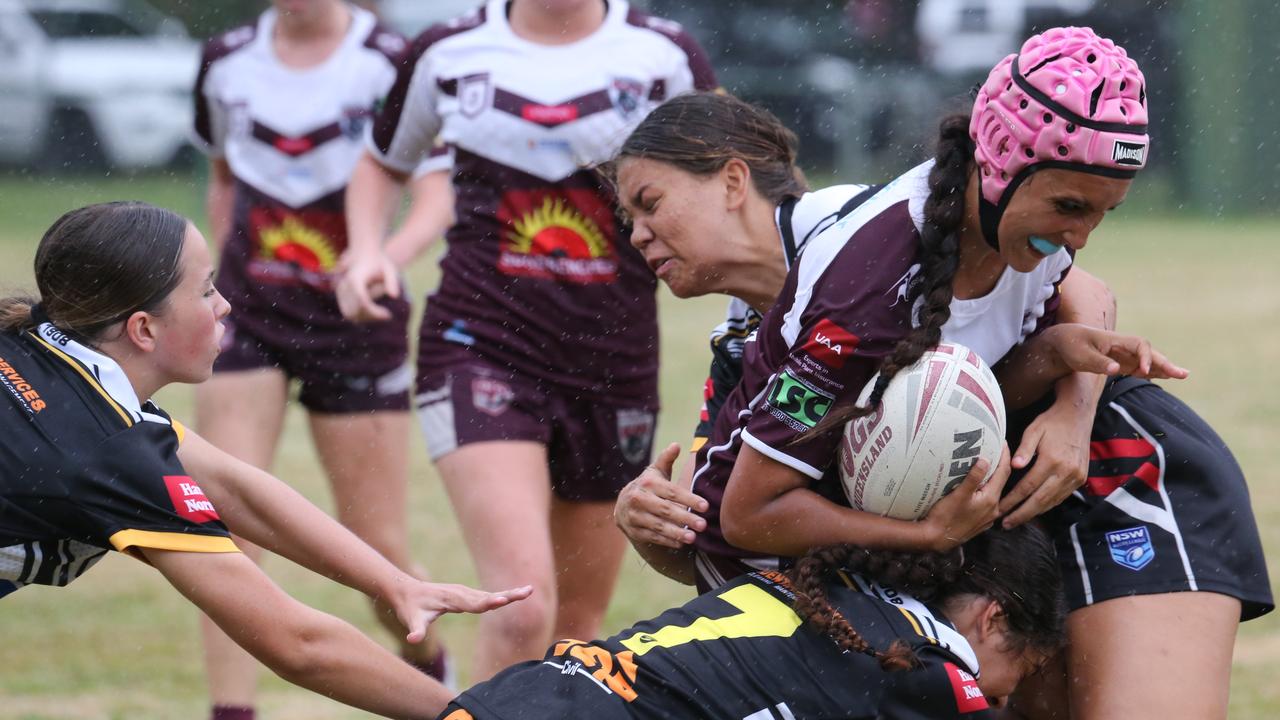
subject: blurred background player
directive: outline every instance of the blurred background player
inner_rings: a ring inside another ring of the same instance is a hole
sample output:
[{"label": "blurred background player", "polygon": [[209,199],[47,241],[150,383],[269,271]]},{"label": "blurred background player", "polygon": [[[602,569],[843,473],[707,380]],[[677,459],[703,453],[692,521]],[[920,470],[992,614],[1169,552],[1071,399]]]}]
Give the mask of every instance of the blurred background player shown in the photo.
[{"label": "blurred background player", "polygon": [[45,233],[36,251],[35,279],[41,298],[7,297],[0,301],[0,384],[8,389],[0,403],[0,425],[15,442],[0,451],[0,598],[28,585],[66,586],[114,549],[146,562],[244,648],[285,679],[339,701],[392,717],[429,717],[448,702],[450,691],[385,651],[348,624],[295,601],[241,554],[228,532],[228,527],[324,576],[336,579],[377,599],[395,615],[407,643],[421,642],[431,621],[444,611],[483,612],[529,595],[530,587],[491,595],[460,586],[431,585],[405,574],[278,479],[221,451],[175,421],[148,398],[170,383],[198,383],[209,379],[230,308],[213,284],[213,265],[203,237],[191,223],[175,213],[143,203],[119,202],[85,206],[62,215]]},{"label": "blurred background player", "polygon": [[[213,444],[258,467],[271,467],[282,428],[291,380],[298,379],[316,451],[330,481],[339,520],[404,570],[425,577],[410,556],[406,509],[411,371],[407,365],[409,303],[399,298],[384,299],[389,318],[360,326],[342,318],[332,290],[339,259],[347,247],[344,190],[360,151],[364,129],[395,78],[395,63],[408,46],[401,37],[382,28],[369,12],[338,0],[278,0],[253,24],[235,29],[207,42],[195,92],[195,130],[211,158],[207,208],[213,236],[222,251],[217,284],[233,304],[214,377],[197,389],[197,427]],[[252,719],[257,667],[213,625],[204,622],[206,661],[215,720]],[[445,679],[445,660],[433,632],[425,644],[400,646],[404,657],[439,679]],[[447,197],[447,183],[437,179],[432,198]],[[393,619],[375,603],[378,620],[389,628]],[[405,232],[432,232],[408,223]]]},{"label": "blurred background player", "polygon": [[351,265],[338,294],[349,317],[386,319],[391,313],[369,299],[381,292],[398,298],[396,263],[380,249],[399,185],[438,142],[452,158],[457,222],[449,231],[440,287],[429,299],[420,335],[416,398],[428,448],[445,483],[483,586],[498,586],[520,577],[537,588],[526,607],[481,622],[472,680],[483,679],[510,663],[538,656],[553,636],[594,637],[607,606],[627,541],[610,522],[616,492],[649,461],[657,404],[657,322],[654,279],[619,227],[612,194],[590,166],[608,159],[633,126],[666,98],[717,84],[696,43],[674,23],[644,15],[621,0],[493,0],[469,15],[429,29],[417,38],[385,107],[375,120],[371,141],[348,190]]},{"label": "blurred background player", "polygon": [[1057,651],[1064,639],[1061,584],[1049,538],[1032,525],[1008,531],[999,529],[980,535],[952,554],[919,556],[839,546],[813,550],[788,573],[770,571],[745,575],[684,605],[600,641],[562,640],[549,649],[544,660],[522,663],[462,694],[441,716],[441,720],[513,720],[517,718],[749,718],[843,718],[854,719],[992,718],[991,710]]}]

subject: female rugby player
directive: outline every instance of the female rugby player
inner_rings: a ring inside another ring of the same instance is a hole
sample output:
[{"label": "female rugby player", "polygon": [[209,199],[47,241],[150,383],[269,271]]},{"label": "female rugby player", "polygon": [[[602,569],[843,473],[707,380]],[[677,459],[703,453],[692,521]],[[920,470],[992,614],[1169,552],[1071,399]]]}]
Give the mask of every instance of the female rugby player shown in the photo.
[{"label": "female rugby player", "polygon": [[284,678],[337,700],[391,717],[430,717],[447,703],[449,691],[337,619],[298,603],[273,584],[232,542],[228,530],[362,592],[394,611],[413,643],[422,641],[428,623],[443,611],[487,611],[529,595],[530,588],[491,594],[462,587],[426,584],[401,571],[280,481],[220,450],[176,422],[147,399],[170,382],[199,383],[209,378],[230,307],[213,285],[213,268],[204,240],[192,224],[171,212],[140,203],[108,203],[69,211],[50,227],[37,248],[35,276],[41,299],[8,298],[0,302],[0,419],[8,440],[0,451],[0,597],[28,584],[67,585],[113,548],[150,564],[240,645]]},{"label": "female rugby player", "polygon": [[610,522],[615,494],[649,462],[657,396],[655,281],[618,227],[612,193],[588,166],[608,159],[628,132],[654,107],[671,96],[716,85],[696,43],[675,24],[634,11],[624,0],[491,0],[474,13],[428,30],[416,40],[350,183],[348,208],[351,265],[339,293],[352,317],[385,317],[387,312],[368,300],[378,289],[396,295],[396,262],[380,248],[398,182],[437,146],[452,156],[457,222],[448,233],[440,286],[429,300],[421,329],[418,364],[418,409],[428,447],[447,488],[483,585],[498,587],[517,577],[536,586],[532,601],[481,621],[473,678],[483,678],[518,660],[537,657],[554,636],[594,637],[608,602],[627,542]]},{"label": "female rugby player", "polygon": [[[407,301],[386,299],[390,319],[360,326],[342,318],[332,287],[346,240],[344,190],[362,147],[362,132],[395,78],[396,59],[408,48],[405,39],[380,27],[371,13],[338,0],[275,0],[255,23],[226,32],[207,43],[195,92],[195,133],[210,156],[208,216],[221,257],[216,285],[233,306],[212,380],[197,388],[196,428],[208,441],[256,467],[270,469],[282,430],[291,379],[297,380],[317,452],[331,484],[338,519],[397,566],[419,577],[427,576],[411,559],[407,522],[408,444],[410,435]],[[203,622],[206,664],[215,720],[252,720],[257,669],[241,649],[207,621]],[[444,658],[432,631],[424,643],[399,645],[405,658],[444,680]],[[424,179],[431,197],[424,204],[448,203],[447,180]],[[407,224],[402,232],[438,235],[444,228]],[[375,604],[376,617],[394,633],[394,618]],[[256,560],[261,553],[246,543],[244,551]]]},{"label": "female rugby player", "polygon": [[[1220,716],[1225,710],[1230,654],[1237,623],[1267,611],[1273,605],[1244,481],[1230,452],[1194,413],[1153,385],[1130,380],[1109,384],[1096,416],[1090,408],[1085,446],[1088,460],[1077,484],[1090,481],[1046,518],[1055,531],[1074,611],[1071,615],[1073,668],[1089,666],[1093,682],[1074,685],[1073,707],[1085,715],[1103,712],[1123,699],[1165,711]],[[707,501],[659,481],[656,472],[632,485],[621,497],[618,520],[636,539],[673,548],[687,544],[706,521],[684,509],[704,510]],[[975,161],[972,141],[961,133],[968,119],[949,121],[950,136],[939,155],[967,174]],[[1204,682],[1185,679],[1171,700],[1161,678],[1197,668],[1202,646],[1190,637],[1210,637],[1210,671]],[[655,210],[652,244],[666,249],[692,237],[670,223],[659,227]],[[1020,444],[1018,455],[1038,454],[1048,438],[1041,423],[1039,447],[1034,436]],[[1086,65],[1105,53],[1080,52],[1081,68],[1067,68],[1070,78],[1086,77]],[[676,254],[682,264],[698,263],[714,251],[690,252],[686,243]],[[1034,174],[1011,201],[1025,206],[1039,177]],[[625,170],[619,174],[624,203],[640,185],[629,185]],[[1153,369],[1177,377],[1184,373],[1158,358]],[[1154,641],[1160,644],[1158,672],[1145,652]],[[1005,369],[1034,367],[1035,363],[1011,357]],[[1136,617],[1128,603],[1162,608]],[[1069,192],[1067,207],[1050,207],[1054,214],[1080,208]],[[669,126],[672,138],[686,135],[690,128],[677,123]],[[1194,629],[1173,620],[1191,613],[1197,618]],[[1044,66],[1050,79],[1063,72],[1052,60]],[[999,296],[1010,280],[1006,272],[991,294]],[[1005,61],[1003,84],[1013,86],[1009,61]],[[1029,162],[1036,151],[1012,144]],[[1107,642],[1107,661],[1086,661],[1097,656]],[[662,459],[668,472],[675,454],[668,452]],[[1033,114],[1043,123],[1048,114],[1044,106]],[[1229,522],[1205,522],[1209,516],[1234,518]],[[1079,274],[1077,268],[1062,285],[1064,291]],[[974,121],[991,112],[979,104]],[[1135,554],[1129,565],[1120,562],[1126,551]],[[1098,618],[1085,629],[1075,629],[1088,618]],[[969,203],[976,202],[975,187],[969,185]],[[1100,92],[1098,100],[1113,103],[1113,114],[1115,100]],[[684,554],[675,551],[665,558],[679,560]],[[1005,169],[1012,179],[1018,175],[1017,167]],[[1058,128],[1068,135],[1080,129]],[[1024,177],[1044,170],[1024,170]],[[1129,507],[1117,515],[1116,504]],[[1024,216],[1046,215],[1024,210]],[[964,264],[963,239],[959,263]]]},{"label": "female rugby player", "polygon": [[912,719],[937,718],[986,718],[1020,682],[1060,648],[1064,636],[1061,583],[1049,538],[1035,525],[991,530],[947,555],[915,556],[839,546],[812,551],[787,574],[769,571],[745,575],[686,604],[601,641],[562,640],[550,648],[543,660],[519,664],[462,694],[441,716],[441,720],[686,718],[712,720],[784,718]]}]

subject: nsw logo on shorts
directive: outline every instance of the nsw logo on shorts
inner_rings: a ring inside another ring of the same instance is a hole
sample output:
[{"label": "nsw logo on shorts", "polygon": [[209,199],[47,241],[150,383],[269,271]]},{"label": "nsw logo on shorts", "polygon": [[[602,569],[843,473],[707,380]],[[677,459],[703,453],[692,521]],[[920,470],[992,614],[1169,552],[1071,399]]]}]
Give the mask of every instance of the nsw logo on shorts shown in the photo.
[{"label": "nsw logo on shorts", "polygon": [[1147,526],[1143,525],[1127,529],[1114,531],[1106,533],[1106,538],[1112,560],[1122,566],[1135,571],[1140,571],[1154,559],[1155,552]]}]

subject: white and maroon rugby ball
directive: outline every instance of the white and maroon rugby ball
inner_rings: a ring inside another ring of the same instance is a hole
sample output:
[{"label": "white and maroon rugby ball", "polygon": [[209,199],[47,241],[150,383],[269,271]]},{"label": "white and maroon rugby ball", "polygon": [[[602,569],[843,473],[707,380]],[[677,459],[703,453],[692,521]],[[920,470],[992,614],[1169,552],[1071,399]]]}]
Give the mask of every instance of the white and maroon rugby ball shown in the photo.
[{"label": "white and maroon rugby ball", "polygon": [[[988,480],[998,464],[1003,447],[1006,425],[1005,409],[1000,389],[989,367],[973,350],[955,343],[942,343],[912,366],[898,372],[885,391],[879,407],[873,413],[850,421],[845,427],[840,448],[840,474],[851,507],[891,518],[912,520],[922,517],[940,498],[961,482],[979,456],[989,461]],[[864,406],[877,378],[871,378],[857,403]]]}]

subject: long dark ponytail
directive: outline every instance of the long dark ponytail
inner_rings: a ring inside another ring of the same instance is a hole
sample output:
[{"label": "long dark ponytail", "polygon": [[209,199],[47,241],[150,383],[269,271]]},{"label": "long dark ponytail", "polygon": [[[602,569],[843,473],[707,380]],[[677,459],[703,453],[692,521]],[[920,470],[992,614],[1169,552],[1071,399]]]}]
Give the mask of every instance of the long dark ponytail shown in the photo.
[{"label": "long dark ponytail", "polygon": [[959,548],[943,553],[912,553],[896,551],[874,551],[847,544],[818,548],[799,559],[789,573],[796,593],[795,609],[811,626],[835,640],[842,650],[866,654],[877,659],[886,670],[908,669],[919,662],[905,642],[895,641],[889,648],[874,648],[830,602],[826,587],[833,573],[845,570],[911,595],[922,602],[946,608],[951,602],[967,596],[983,596],[999,603],[1005,615],[1011,649],[1018,652],[1028,647],[1049,655],[1065,643],[1065,607],[1061,578],[1053,545],[1045,531],[1033,523],[1009,530],[995,528],[979,535]]}]

